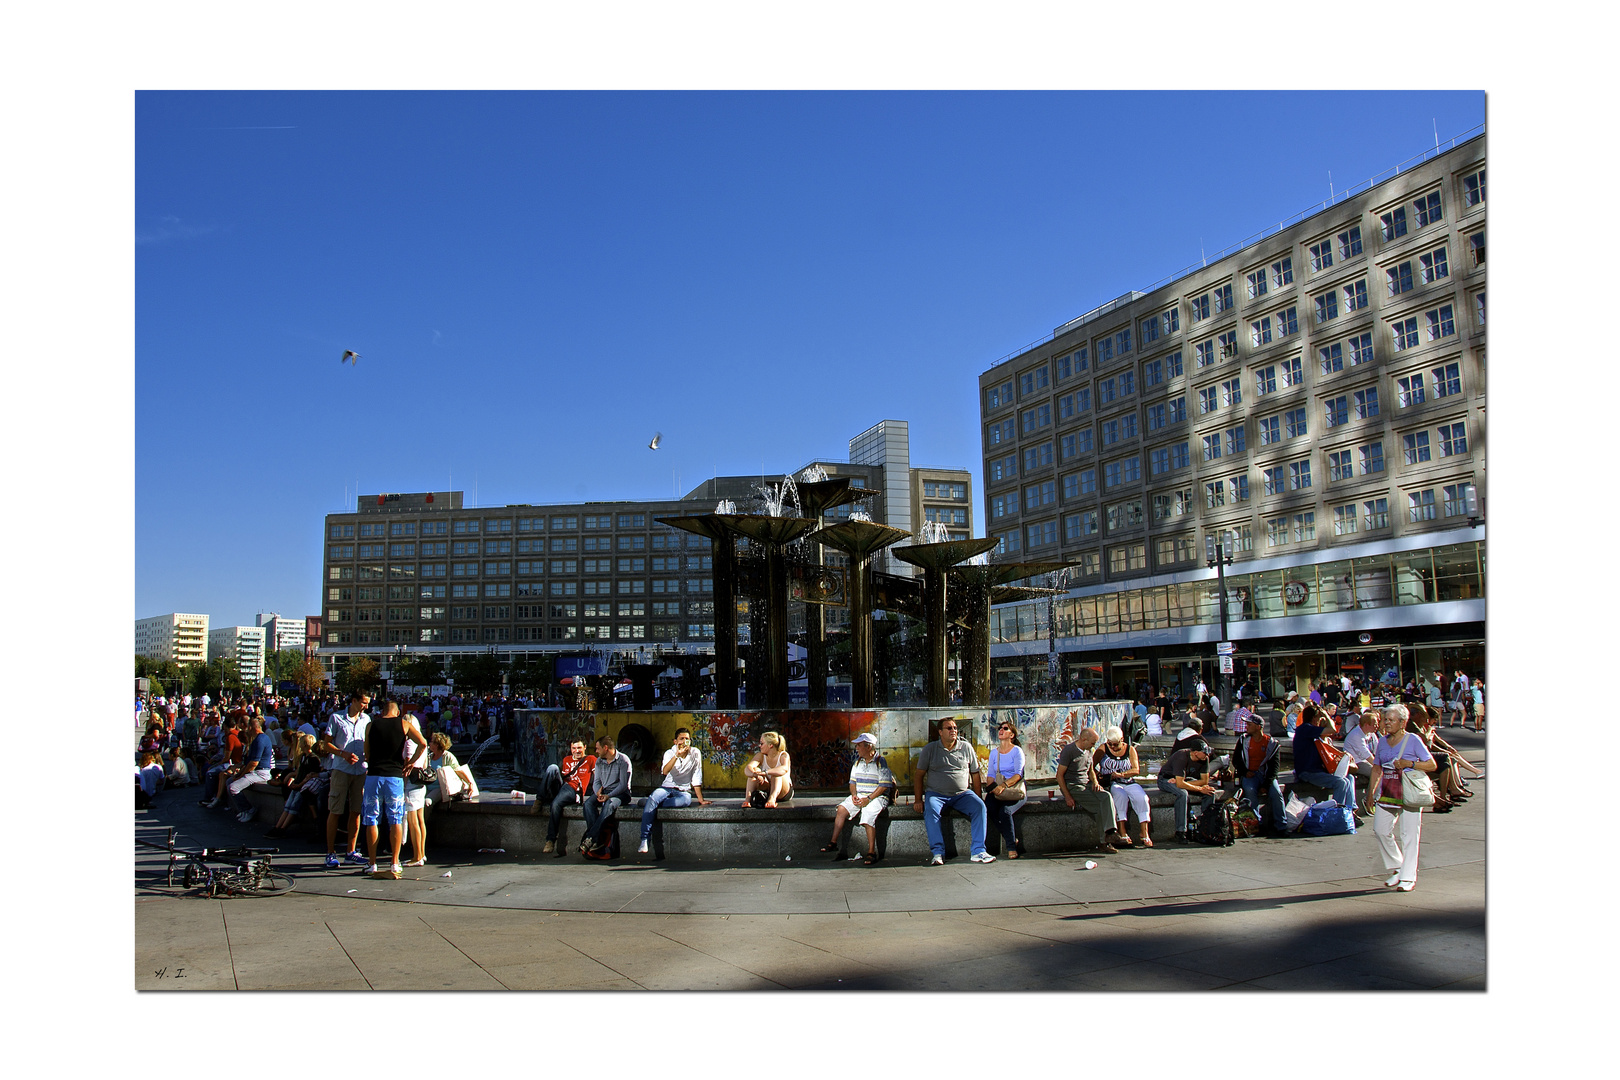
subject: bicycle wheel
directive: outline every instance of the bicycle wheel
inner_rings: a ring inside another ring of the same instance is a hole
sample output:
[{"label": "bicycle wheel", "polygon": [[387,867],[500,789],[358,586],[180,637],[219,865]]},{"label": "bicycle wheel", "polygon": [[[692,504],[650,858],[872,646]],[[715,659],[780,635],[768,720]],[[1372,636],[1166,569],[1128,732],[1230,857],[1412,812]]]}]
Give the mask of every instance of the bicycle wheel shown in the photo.
[{"label": "bicycle wheel", "polygon": [[295,880],[290,876],[279,872],[267,871],[260,877],[258,888],[245,890],[237,895],[248,897],[280,896],[292,891],[295,887]]}]

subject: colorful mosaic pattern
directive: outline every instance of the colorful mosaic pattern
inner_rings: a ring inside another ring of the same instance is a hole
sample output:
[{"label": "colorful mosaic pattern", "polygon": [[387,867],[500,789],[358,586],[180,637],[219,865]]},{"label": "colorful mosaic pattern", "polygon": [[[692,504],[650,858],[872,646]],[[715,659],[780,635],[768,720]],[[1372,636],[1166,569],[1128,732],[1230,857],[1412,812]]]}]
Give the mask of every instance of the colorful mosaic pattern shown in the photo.
[{"label": "colorful mosaic pattern", "polygon": [[557,710],[527,710],[519,713],[520,737],[515,758],[518,773],[537,778],[578,737],[593,745],[597,734],[612,735],[633,764],[633,791],[640,796],[652,788],[663,751],[672,744],[676,727],[687,727],[703,756],[705,789],[738,791],[744,786],[743,765],[757,752],[759,735],[771,729],[783,735],[792,758],[795,785],[802,790],[841,791],[846,785],[856,735],[872,732],[902,788],[911,784],[911,764],[917,753],[935,736],[939,720],[955,717],[961,733],[986,761],[1000,722],[1013,720],[1025,751],[1030,781],[1053,779],[1060,750],[1086,727],[1100,731],[1121,722],[1130,704],[1114,701],[979,710],[912,708],[876,710],[810,710],[722,712],[577,712]]}]

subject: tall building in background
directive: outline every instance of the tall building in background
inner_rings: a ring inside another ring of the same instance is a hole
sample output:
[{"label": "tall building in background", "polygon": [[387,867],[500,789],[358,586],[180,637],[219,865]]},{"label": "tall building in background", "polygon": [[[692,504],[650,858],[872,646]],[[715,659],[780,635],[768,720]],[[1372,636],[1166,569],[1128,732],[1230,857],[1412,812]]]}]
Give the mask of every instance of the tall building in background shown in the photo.
[{"label": "tall building in background", "polygon": [[1187,689],[1210,669],[1219,628],[1218,584],[1205,559],[1208,539],[1230,534],[1234,560],[1227,574],[1228,618],[1237,652],[1234,675],[1276,695],[1330,671],[1384,677],[1483,669],[1486,415],[1486,140],[1482,134],[1362,189],[1175,280],[1123,295],[1056,329],[1047,341],[995,364],[980,377],[986,533],[999,539],[996,560],[1074,560],[1065,598],[998,607],[992,625],[997,686],[1027,690],[1047,681],[1048,655],[1060,656],[1060,683],[1108,687],[1153,683]]},{"label": "tall building in background", "polygon": [[135,654],[155,659],[185,663],[200,662],[206,659],[209,624],[209,616],[205,614],[171,613],[137,620],[135,624]]},{"label": "tall building in background", "polygon": [[256,617],[255,624],[265,629],[265,646],[268,653],[288,649],[303,650],[306,630],[304,618],[288,618],[273,612],[259,613]]},{"label": "tall building in background", "polygon": [[208,660],[212,662],[223,658],[235,660],[243,683],[250,686],[257,684],[263,680],[266,635],[264,626],[228,626],[211,629],[208,634]]},{"label": "tall building in background", "polygon": [[[356,654],[385,660],[401,646],[445,656],[494,649],[514,657],[590,646],[634,653],[639,648],[711,648],[714,635],[713,565],[710,541],[657,523],[656,518],[711,513],[722,499],[749,513],[761,486],[779,486],[782,477],[731,476],[708,479],[678,499],[464,508],[460,492],[363,495],[352,512],[325,516],[318,654],[332,671]],[[905,423],[886,420],[850,443],[863,462],[808,461],[793,471],[796,477],[812,465],[880,493],[865,505],[875,520],[918,533],[924,520],[941,520],[960,535],[972,536],[972,480],[967,469],[910,469]],[[849,506],[828,510],[825,522],[848,519]],[[842,625],[842,609],[831,610],[829,627]],[[843,557],[829,550],[826,563],[837,566]]]}]

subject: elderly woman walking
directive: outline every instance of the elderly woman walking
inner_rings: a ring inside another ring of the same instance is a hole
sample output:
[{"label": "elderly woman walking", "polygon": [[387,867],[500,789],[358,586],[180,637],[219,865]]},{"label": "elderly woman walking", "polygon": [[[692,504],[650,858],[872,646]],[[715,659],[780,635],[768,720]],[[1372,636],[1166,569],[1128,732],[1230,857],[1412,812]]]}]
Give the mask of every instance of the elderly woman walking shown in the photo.
[{"label": "elderly woman walking", "polygon": [[1374,831],[1385,868],[1391,872],[1384,885],[1408,892],[1414,888],[1417,874],[1421,831],[1421,807],[1407,806],[1402,775],[1408,768],[1432,774],[1437,764],[1420,737],[1406,730],[1408,711],[1404,705],[1385,706],[1382,712],[1383,732],[1374,752],[1369,798],[1374,801]]}]

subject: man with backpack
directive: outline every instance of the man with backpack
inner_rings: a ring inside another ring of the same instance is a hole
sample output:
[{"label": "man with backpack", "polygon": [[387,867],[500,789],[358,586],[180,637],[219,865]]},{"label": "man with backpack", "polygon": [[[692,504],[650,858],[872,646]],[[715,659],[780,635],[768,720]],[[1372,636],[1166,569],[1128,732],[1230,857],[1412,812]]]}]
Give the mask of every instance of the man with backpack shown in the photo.
[{"label": "man with backpack", "polygon": [[1231,757],[1232,766],[1241,788],[1251,807],[1258,813],[1263,805],[1270,810],[1269,828],[1274,832],[1280,832],[1284,813],[1284,804],[1281,789],[1276,779],[1280,742],[1274,739],[1266,732],[1264,723],[1260,717],[1252,715],[1247,718],[1245,732],[1238,740]]},{"label": "man with backpack", "polygon": [[1187,836],[1190,793],[1196,793],[1202,796],[1200,812],[1206,811],[1214,805],[1216,791],[1209,782],[1207,766],[1210,756],[1208,745],[1201,736],[1185,740],[1168,757],[1158,772],[1158,789],[1176,796],[1174,840],[1185,841]]}]

